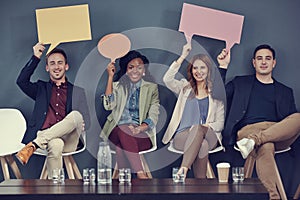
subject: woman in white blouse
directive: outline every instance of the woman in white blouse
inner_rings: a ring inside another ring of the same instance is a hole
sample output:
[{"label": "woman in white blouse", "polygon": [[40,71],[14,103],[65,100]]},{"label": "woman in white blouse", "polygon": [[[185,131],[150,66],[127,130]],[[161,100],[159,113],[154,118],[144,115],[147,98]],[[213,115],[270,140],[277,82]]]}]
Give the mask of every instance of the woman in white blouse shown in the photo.
[{"label": "woman in white blouse", "polygon": [[181,166],[178,173],[184,172],[185,178],[188,170],[193,164],[193,173],[196,178],[206,178],[206,175],[209,150],[215,148],[218,142],[221,144],[221,134],[224,124],[224,105],[222,101],[213,98],[212,93],[212,72],[213,65],[208,55],[200,54],[193,56],[187,67],[187,79],[176,80],[175,77],[182,63],[188,55],[191,49],[191,43],[187,43],[183,48],[181,56],[175,61],[172,64],[164,76],[163,80],[168,88],[178,95],[178,99],[173,112],[172,118],[162,140],[165,145],[173,138],[174,148],[184,152]]}]

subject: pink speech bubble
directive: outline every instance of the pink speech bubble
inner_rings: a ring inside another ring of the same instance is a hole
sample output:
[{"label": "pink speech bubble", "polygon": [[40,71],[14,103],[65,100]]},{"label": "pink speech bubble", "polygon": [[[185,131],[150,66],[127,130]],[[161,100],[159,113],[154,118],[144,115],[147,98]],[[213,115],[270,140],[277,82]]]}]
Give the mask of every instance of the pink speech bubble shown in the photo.
[{"label": "pink speech bubble", "polygon": [[115,62],[115,60],[125,55],[129,52],[131,45],[131,43],[129,39],[126,35],[119,33],[113,33],[106,35],[100,39],[97,46],[99,53],[105,57],[110,58],[111,60],[111,62]]},{"label": "pink speech bubble", "polygon": [[179,30],[180,31],[184,32],[186,38],[189,42],[193,35],[200,35],[206,37],[213,38],[226,41],[226,49],[230,50],[235,43],[239,44],[240,42],[243,24],[244,16],[218,10],[203,7],[184,3],[183,5],[180,23]]}]

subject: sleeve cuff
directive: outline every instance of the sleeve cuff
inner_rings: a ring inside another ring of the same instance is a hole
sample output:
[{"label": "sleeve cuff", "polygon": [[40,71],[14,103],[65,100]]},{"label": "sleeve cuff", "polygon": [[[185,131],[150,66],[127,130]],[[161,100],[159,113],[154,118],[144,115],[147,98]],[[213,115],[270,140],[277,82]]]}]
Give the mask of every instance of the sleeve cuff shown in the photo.
[{"label": "sleeve cuff", "polygon": [[142,122],[145,123],[150,127],[148,128],[153,129],[154,128],[154,124],[152,120],[148,118],[149,119],[146,119]]},{"label": "sleeve cuff", "polygon": [[112,94],[107,95],[103,94],[102,93],[101,98],[104,98],[105,97],[108,102],[113,102],[114,100],[114,95]]}]

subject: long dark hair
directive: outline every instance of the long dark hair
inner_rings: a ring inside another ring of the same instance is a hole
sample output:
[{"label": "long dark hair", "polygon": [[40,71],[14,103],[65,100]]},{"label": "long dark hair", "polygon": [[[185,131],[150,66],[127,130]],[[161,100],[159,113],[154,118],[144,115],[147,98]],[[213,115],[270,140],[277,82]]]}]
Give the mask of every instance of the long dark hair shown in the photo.
[{"label": "long dark hair", "polygon": [[[200,60],[204,62],[208,68],[208,74],[206,80],[206,86],[205,88],[209,94],[211,94],[213,85],[212,84],[212,67],[213,67],[211,59],[207,55],[203,54],[197,54],[192,57],[188,65],[187,70],[187,79],[191,85],[187,87],[192,87],[193,91],[193,93],[191,93],[190,97],[193,97],[198,94],[197,85],[196,81],[192,73],[193,65],[193,64],[196,60]],[[188,88],[183,88],[186,89]]]},{"label": "long dark hair", "polygon": [[120,70],[118,71],[116,80],[119,81],[120,85],[124,86],[124,88],[129,89],[131,80],[129,78],[126,74],[127,68],[128,63],[132,60],[136,58],[140,58],[143,62],[145,69],[145,75],[143,78],[144,80],[149,81],[153,81],[153,79],[148,69],[149,61],[146,56],[142,55],[140,52],[133,50],[131,51],[129,51],[126,55],[119,59],[119,62]]}]

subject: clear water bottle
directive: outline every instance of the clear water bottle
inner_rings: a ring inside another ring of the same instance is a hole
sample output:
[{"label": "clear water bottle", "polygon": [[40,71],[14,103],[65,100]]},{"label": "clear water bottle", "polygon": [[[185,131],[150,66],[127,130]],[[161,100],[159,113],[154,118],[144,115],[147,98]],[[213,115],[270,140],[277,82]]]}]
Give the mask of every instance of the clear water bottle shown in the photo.
[{"label": "clear water bottle", "polygon": [[98,184],[111,184],[112,180],[112,171],[111,167],[112,163],[111,153],[109,145],[109,143],[105,141],[106,142],[100,142],[98,152],[97,158],[98,162],[97,173],[98,174],[97,179]]}]

